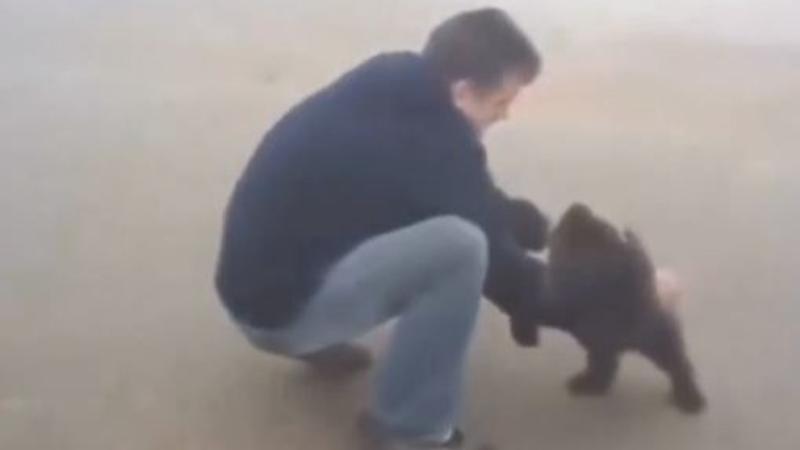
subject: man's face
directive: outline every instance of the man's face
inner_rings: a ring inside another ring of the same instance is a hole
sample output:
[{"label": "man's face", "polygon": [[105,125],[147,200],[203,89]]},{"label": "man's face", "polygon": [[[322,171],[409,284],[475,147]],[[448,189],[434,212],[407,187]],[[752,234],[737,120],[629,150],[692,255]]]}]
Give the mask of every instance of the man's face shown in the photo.
[{"label": "man's face", "polygon": [[510,106],[521,90],[528,82],[522,77],[514,73],[508,73],[496,87],[482,88],[467,80],[459,80],[451,85],[451,93],[454,104],[465,116],[480,136],[494,123],[507,118]]}]

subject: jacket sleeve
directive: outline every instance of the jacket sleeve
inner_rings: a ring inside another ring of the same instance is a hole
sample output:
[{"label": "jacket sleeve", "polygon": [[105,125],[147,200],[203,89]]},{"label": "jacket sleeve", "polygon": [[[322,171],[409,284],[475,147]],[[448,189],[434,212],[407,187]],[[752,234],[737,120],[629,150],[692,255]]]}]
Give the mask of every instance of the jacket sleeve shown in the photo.
[{"label": "jacket sleeve", "polygon": [[415,174],[413,186],[408,186],[409,200],[427,215],[456,215],[476,224],[485,232],[489,243],[489,267],[484,287],[484,295],[504,312],[513,318],[531,317],[534,313],[542,280],[543,265],[539,260],[529,255],[515,238],[509,225],[509,212],[514,206],[503,192],[496,187],[489,173],[483,148],[477,147],[457,150],[428,163]]}]

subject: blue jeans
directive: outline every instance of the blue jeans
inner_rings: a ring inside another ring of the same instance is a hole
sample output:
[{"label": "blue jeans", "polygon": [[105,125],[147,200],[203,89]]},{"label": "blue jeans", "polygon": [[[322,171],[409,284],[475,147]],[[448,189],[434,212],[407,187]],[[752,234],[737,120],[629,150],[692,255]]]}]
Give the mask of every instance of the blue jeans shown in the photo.
[{"label": "blue jeans", "polygon": [[387,353],[378,368],[370,413],[391,435],[410,439],[446,433],[454,426],[459,413],[467,355],[477,318],[488,261],[488,245],[484,232],[469,222],[453,216],[440,216],[375,237],[359,245],[333,266],[299,318],[289,325],[278,329],[257,329],[240,325],[248,339],[260,349],[290,356],[300,356],[351,340],[394,318],[398,319]]}]

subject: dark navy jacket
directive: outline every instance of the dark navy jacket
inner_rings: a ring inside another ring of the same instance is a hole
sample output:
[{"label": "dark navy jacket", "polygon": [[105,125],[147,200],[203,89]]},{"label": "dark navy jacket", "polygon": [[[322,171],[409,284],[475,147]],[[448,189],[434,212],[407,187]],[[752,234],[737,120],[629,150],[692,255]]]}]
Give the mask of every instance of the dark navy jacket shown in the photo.
[{"label": "dark navy jacket", "polygon": [[503,209],[509,201],[495,186],[489,174],[484,149],[464,116],[453,106],[446,84],[436,76],[421,57],[412,53],[394,53],[375,56],[293,108],[265,135],[239,180],[226,211],[224,235],[217,268],[216,287],[227,308],[238,319],[255,326],[276,327],[288,324],[295,318],[320,283],[326,268],[363,240],[439,215],[457,215],[474,223],[484,230],[490,242],[490,267],[484,291],[503,311],[512,312],[525,300],[537,263],[512,239]]}]

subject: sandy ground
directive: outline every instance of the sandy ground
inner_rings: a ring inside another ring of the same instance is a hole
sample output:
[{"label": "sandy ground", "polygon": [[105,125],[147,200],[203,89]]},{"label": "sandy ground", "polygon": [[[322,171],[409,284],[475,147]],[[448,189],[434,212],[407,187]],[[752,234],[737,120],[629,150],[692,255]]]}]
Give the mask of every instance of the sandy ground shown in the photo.
[{"label": "sandy ground", "polygon": [[[352,449],[352,419],[367,397],[368,375],[339,383],[320,381],[293,364],[256,353],[231,327],[213,293],[211,281],[224,205],[236,176],[265,129],[293,102],[375,51],[417,47],[432,23],[472,2],[316,2],[303,6],[277,1],[190,2],[14,1],[0,1],[0,264],[0,449],[81,449]],[[795,449],[800,441],[799,318],[800,218],[800,44],[790,42],[767,21],[759,22],[769,42],[758,41],[758,27],[737,40],[712,27],[708,34],[675,29],[680,13],[661,29],[639,16],[603,16],[603,6],[561,12],[508,0],[508,6],[539,41],[547,57],[546,73],[514,109],[514,120],[495,129],[488,140],[497,181],[511,192],[531,197],[555,217],[573,200],[587,201],[605,215],[639,230],[658,261],[682,273],[689,294],[683,309],[690,349],[711,402],[703,417],[683,417],[665,405],[666,380],[635,356],[626,359],[618,386],[608,399],[573,400],[562,389],[563,380],[582,365],[582,353],[566,336],[548,331],[539,350],[519,350],[511,344],[503,319],[487,305],[474,351],[465,423],[471,432],[490,438],[503,449]],[[696,20],[714,16],[676,1]],[[586,29],[595,15],[613,26]]]}]

